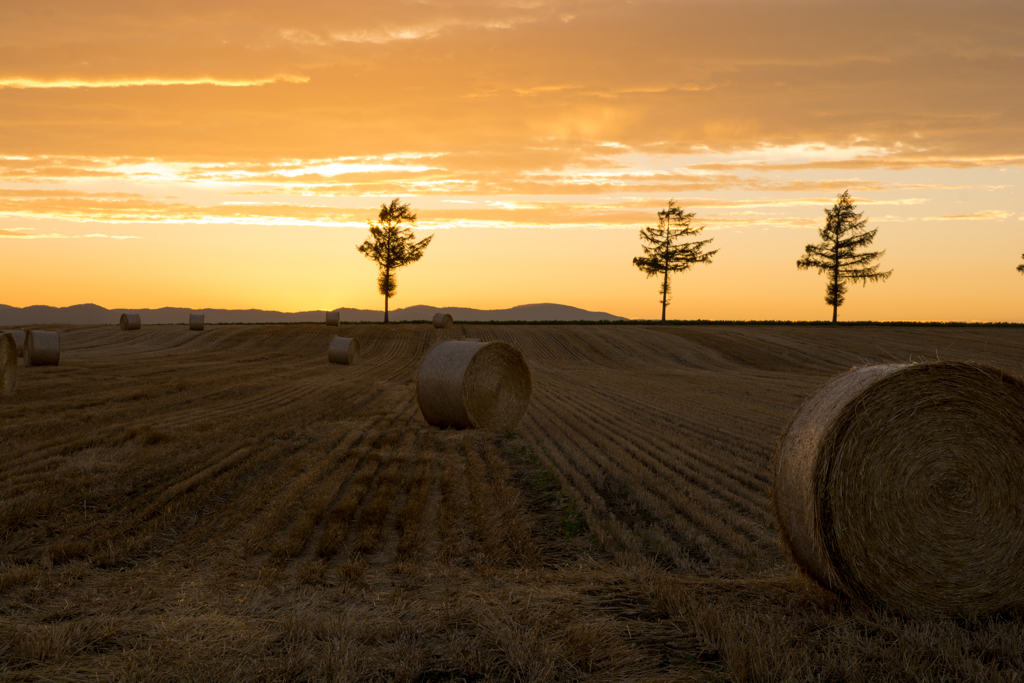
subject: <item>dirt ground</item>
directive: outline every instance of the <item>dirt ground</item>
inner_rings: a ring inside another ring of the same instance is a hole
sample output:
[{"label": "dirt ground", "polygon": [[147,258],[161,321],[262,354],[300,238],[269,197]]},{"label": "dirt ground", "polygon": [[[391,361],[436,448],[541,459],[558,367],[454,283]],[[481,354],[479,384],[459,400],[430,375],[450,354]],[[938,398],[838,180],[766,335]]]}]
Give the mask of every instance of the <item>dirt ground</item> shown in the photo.
[{"label": "dirt ground", "polygon": [[[61,332],[62,356],[58,367],[20,367],[15,394],[0,401],[0,680],[392,681],[1023,680],[1024,617],[1013,613],[980,620],[911,619],[850,604],[801,578],[780,548],[767,508],[771,483],[768,465],[775,440],[801,402],[818,386],[854,365],[936,358],[985,362],[1024,376],[1024,329],[990,327],[491,325],[457,324],[446,331],[419,324],[214,326],[193,333],[183,324],[123,332],[115,326],[44,327]],[[466,337],[506,341],[523,350],[535,385],[528,413],[514,433],[430,428],[420,415],[415,396],[416,369],[433,343]],[[334,334],[359,338],[364,357],[352,367],[327,363],[327,345]]]}]

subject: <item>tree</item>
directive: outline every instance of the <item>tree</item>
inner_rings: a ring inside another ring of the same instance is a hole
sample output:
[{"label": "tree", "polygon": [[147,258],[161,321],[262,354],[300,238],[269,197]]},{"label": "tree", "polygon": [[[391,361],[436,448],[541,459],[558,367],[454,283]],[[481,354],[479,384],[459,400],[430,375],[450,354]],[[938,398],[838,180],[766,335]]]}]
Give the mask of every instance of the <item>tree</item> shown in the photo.
[{"label": "tree", "polygon": [[671,287],[669,277],[670,273],[683,272],[690,268],[696,263],[711,263],[711,258],[718,250],[703,252],[703,247],[710,243],[713,239],[677,243],[681,238],[697,236],[705,227],[691,228],[690,223],[695,213],[686,213],[675,205],[674,200],[669,200],[667,209],[658,212],[658,226],[641,228],[640,235],[644,255],[633,259],[633,264],[650,277],[662,277],[662,283],[659,290],[662,300],[662,322],[665,322]]},{"label": "tree", "polygon": [[380,292],[385,298],[385,309],[384,322],[388,324],[388,300],[397,292],[396,269],[417,261],[421,258],[432,239],[432,235],[416,243],[412,229],[403,226],[403,224],[414,224],[417,218],[410,208],[409,204],[401,204],[397,197],[389,204],[382,204],[377,222],[368,221],[371,238],[356,247],[358,251],[376,263],[379,267],[378,286]]},{"label": "tree", "polygon": [[[1017,266],[1017,270],[1022,274],[1024,274],[1024,264],[1021,264]],[[1024,259],[1024,254],[1022,254],[1022,259]]]},{"label": "tree", "polygon": [[862,219],[863,213],[857,213],[848,190],[841,194],[832,209],[826,209],[826,225],[818,231],[823,243],[805,246],[805,256],[797,261],[798,270],[814,268],[828,276],[825,301],[833,307],[832,323],[837,323],[837,308],[843,304],[848,281],[861,282],[865,287],[868,282],[888,280],[893,271],[879,272],[877,264],[871,265],[872,261],[879,259],[886,252],[857,252],[872,243],[878,229],[866,230],[867,219]]}]

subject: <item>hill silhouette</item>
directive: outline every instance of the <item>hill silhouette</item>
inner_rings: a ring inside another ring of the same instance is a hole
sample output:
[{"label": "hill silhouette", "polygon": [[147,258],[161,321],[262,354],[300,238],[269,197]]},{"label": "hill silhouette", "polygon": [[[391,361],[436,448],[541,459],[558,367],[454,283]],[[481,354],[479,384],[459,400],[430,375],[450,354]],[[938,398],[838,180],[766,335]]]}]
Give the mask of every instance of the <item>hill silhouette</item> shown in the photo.
[{"label": "hill silhouette", "polygon": [[[82,304],[65,307],[38,305],[19,308],[0,304],[0,327],[40,324],[117,324],[122,313],[139,313],[144,324],[186,324],[190,313],[203,313],[207,323],[268,323],[325,322],[325,310],[293,312],[268,311],[257,309],[194,309],[178,307],[167,307],[152,309],[109,309],[93,304]],[[521,305],[506,309],[482,309],[418,305],[392,310],[390,314],[391,321],[430,320],[437,311],[449,312],[457,321],[566,321],[627,320],[622,317],[602,312],[594,312],[566,305],[543,303]],[[340,320],[344,322],[382,322],[383,310],[339,308]]]}]

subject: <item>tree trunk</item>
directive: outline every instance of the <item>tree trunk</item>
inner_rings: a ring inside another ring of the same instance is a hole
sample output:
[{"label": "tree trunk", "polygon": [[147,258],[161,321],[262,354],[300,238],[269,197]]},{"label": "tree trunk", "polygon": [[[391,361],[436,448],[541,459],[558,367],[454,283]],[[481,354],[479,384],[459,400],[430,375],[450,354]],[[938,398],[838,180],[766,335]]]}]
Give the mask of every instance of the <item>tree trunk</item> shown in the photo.
[{"label": "tree trunk", "polygon": [[663,287],[663,299],[662,303],[663,305],[661,322],[664,323],[666,322],[667,294],[668,284],[668,268],[666,268],[665,271]]},{"label": "tree trunk", "polygon": [[388,312],[388,301],[389,297],[385,293],[385,305],[384,318],[384,322],[386,325],[389,321]]},{"label": "tree trunk", "polygon": [[839,288],[840,280],[839,281],[840,269],[839,234],[837,230],[835,242],[835,256],[833,278],[833,316],[832,323],[837,325],[837,315]]}]

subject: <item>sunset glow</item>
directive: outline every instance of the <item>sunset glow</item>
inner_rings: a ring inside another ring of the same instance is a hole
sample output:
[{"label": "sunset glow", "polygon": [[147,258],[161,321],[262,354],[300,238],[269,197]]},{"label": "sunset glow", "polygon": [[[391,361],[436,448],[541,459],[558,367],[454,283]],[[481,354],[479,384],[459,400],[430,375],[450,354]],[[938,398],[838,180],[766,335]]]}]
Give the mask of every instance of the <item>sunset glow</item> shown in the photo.
[{"label": "sunset glow", "polygon": [[355,251],[381,204],[399,196],[418,213],[417,235],[436,235],[423,260],[401,271],[392,308],[421,304],[489,309],[550,301],[635,318],[660,317],[658,288],[630,263],[640,252],[638,233],[670,199],[691,213],[719,251],[713,262],[678,277],[668,317],[715,319],[826,319],[823,278],[794,267],[839,193],[848,190],[877,233],[889,282],[851,288],[839,319],[1024,321],[1024,279],[1016,270],[1024,250],[1024,5],[1013,3],[734,0],[673,2],[609,0],[290,3],[63,1],[8,3],[0,12],[0,256],[6,280],[0,303],[16,306],[94,303],[111,308],[164,306],[277,309],[382,308],[374,266]]}]

